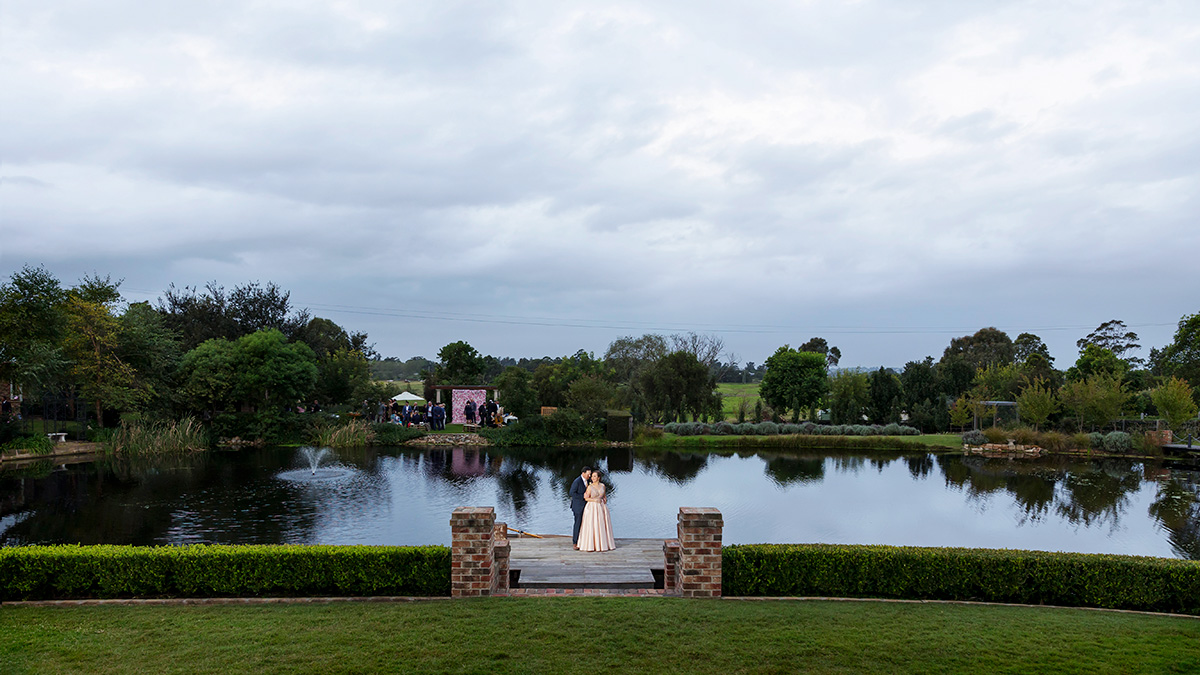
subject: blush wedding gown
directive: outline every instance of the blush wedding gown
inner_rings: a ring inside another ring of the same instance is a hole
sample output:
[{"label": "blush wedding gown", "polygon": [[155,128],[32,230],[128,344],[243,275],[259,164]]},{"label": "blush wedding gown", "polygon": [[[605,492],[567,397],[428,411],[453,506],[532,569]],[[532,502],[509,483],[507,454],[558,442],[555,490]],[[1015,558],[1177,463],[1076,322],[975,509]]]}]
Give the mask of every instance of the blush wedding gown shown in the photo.
[{"label": "blush wedding gown", "polygon": [[[588,552],[607,551],[615,548],[609,511],[606,504],[602,501],[588,501],[585,507],[578,541],[579,549]],[[589,485],[585,495],[594,499],[600,499],[604,497],[606,488],[602,483]]]}]

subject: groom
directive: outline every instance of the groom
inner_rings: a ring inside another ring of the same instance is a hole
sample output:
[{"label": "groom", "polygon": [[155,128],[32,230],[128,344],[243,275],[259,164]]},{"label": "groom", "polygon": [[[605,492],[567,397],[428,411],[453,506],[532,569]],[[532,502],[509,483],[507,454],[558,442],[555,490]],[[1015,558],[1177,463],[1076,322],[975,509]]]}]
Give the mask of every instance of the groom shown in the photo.
[{"label": "groom", "polygon": [[585,494],[591,473],[591,467],[586,466],[582,468],[581,475],[574,480],[570,488],[571,506],[574,516],[574,523],[572,539],[575,551],[579,549],[578,540],[584,511],[586,503]]}]

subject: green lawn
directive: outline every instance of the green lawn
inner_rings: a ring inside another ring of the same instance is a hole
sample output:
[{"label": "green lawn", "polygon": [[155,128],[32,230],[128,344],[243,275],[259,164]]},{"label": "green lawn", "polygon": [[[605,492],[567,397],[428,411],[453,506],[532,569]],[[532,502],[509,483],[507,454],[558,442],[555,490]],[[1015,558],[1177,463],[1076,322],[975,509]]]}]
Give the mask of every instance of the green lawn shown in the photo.
[{"label": "green lawn", "polygon": [[748,405],[748,414],[746,419],[753,421],[753,410],[755,402],[759,400],[759,383],[746,384],[718,383],[717,392],[723,396],[723,412],[725,419],[736,420],[739,401],[745,399]]},{"label": "green lawn", "polygon": [[928,434],[912,436],[854,436],[784,435],[764,436],[716,435],[680,436],[668,433],[657,439],[646,439],[638,446],[652,449],[701,451],[729,449],[766,450],[843,450],[869,452],[878,450],[893,451],[960,450],[962,445],[960,434]]},{"label": "green lawn", "polygon": [[0,669],[5,673],[285,673],[318,672],[566,673],[576,672],[721,674],[814,672],[823,673],[1179,673],[1200,671],[1200,619],[1077,610],[936,604],[805,601],[699,601],[627,598],[534,598],[406,603],[337,603],[325,604],[26,608],[0,607]]}]

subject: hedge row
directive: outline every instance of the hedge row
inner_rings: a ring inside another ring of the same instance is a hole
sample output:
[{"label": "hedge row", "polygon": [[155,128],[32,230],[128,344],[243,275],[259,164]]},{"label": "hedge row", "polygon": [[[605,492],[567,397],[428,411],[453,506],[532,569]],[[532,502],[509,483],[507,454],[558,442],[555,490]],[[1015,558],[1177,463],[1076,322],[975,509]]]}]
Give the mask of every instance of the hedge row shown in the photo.
[{"label": "hedge row", "polygon": [[162,597],[376,596],[446,596],[450,594],[450,548],[438,546],[412,547],[340,546],[249,546],[199,545],[154,547],[61,545],[0,548],[0,601],[91,598]]},{"label": "hedge row", "polygon": [[1200,562],[1146,557],[1009,550],[831,545],[763,545],[733,545],[723,549],[723,594],[727,596],[791,596],[860,597],[953,600],[1096,607],[1178,613],[1200,614]]},{"label": "hedge row", "polygon": [[835,436],[894,436],[919,435],[920,431],[915,428],[894,423],[885,425],[830,425],[807,422],[796,424],[781,424],[769,421],[757,423],[749,422],[734,424],[724,421],[720,421],[712,424],[697,422],[674,422],[666,424],[663,429],[668,433],[684,436],[707,435],[808,435]]}]

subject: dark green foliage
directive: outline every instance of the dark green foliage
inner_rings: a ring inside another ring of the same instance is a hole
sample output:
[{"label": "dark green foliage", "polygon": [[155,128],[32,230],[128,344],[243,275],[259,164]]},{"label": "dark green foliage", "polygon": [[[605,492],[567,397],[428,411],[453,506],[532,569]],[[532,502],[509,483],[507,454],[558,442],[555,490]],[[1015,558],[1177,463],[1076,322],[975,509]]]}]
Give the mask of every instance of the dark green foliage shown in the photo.
[{"label": "dark green foliage", "polygon": [[901,383],[900,378],[890,371],[882,367],[868,375],[869,387],[869,396],[867,408],[867,414],[870,421],[874,424],[885,424],[899,421],[902,398]]},{"label": "dark green foliage", "polygon": [[521,420],[534,416],[538,413],[538,402],[536,394],[531,385],[531,377],[530,372],[517,366],[510,366],[493,382],[498,388],[497,392],[498,400],[503,402],[506,412],[513,414]]},{"label": "dark green foliage", "polygon": [[787,344],[777,350],[766,362],[767,370],[760,387],[760,397],[776,410],[792,409],[794,422],[799,422],[800,411],[813,409],[821,401],[828,387],[827,363],[824,355],[791,349]]},{"label": "dark green foliage", "polygon": [[571,410],[560,410],[548,417],[533,416],[504,427],[496,429],[482,428],[478,433],[498,447],[525,447],[558,445],[564,442],[593,440],[602,437],[604,425],[585,421],[579,414]]},{"label": "dark green foliage", "polygon": [[1008,365],[1013,362],[1016,349],[1010,337],[1004,332],[992,327],[981,328],[973,335],[953,338],[943,354],[942,363],[960,358],[969,366],[972,372],[980,368]]},{"label": "dark green foliage", "polygon": [[594,421],[584,420],[580,414],[571,409],[560,409],[545,419],[546,431],[561,441],[582,440],[597,437]]},{"label": "dark green foliage", "polygon": [[447,384],[479,384],[482,380],[486,365],[483,358],[476,349],[464,341],[458,341],[446,345],[439,351],[438,356],[441,363],[436,370],[436,376],[439,382]]},{"label": "dark green foliage", "polygon": [[1100,607],[1119,609],[1200,614],[1200,562],[1144,557],[1007,550],[827,545],[748,545],[723,548],[723,594],[727,596],[802,596],[903,598]]},{"label": "dark green foliage", "polygon": [[53,449],[53,443],[47,436],[40,434],[35,434],[31,435],[16,435],[2,444],[0,444],[0,454],[12,454],[19,451],[25,453],[40,454],[50,454]]},{"label": "dark green foliage", "polygon": [[374,423],[371,428],[374,434],[373,446],[389,446],[400,445],[406,442],[426,435],[424,431],[403,426],[399,424],[385,423]]},{"label": "dark green foliage", "polygon": [[450,586],[450,549],[445,547],[327,546],[211,546],[203,545],[155,547],[62,545],[0,548],[0,600],[144,597],[388,596],[449,596]]},{"label": "dark green foliage", "polygon": [[517,423],[500,428],[481,428],[478,433],[497,447],[540,447],[556,445],[562,441],[550,434],[546,427],[545,418],[537,416],[522,418]]}]

